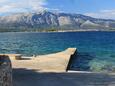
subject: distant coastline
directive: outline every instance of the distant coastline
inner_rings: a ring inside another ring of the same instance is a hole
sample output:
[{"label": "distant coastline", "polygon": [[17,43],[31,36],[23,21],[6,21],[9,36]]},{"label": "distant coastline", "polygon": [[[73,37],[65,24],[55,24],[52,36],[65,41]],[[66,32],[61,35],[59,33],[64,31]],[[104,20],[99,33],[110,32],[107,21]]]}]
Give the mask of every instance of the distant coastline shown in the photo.
[{"label": "distant coastline", "polygon": [[5,31],[1,32],[0,30],[0,33],[7,33],[11,32],[12,34],[12,32],[17,33],[32,33],[30,32],[35,33],[47,33],[60,32],[93,32],[91,31],[96,32],[104,32],[102,31],[107,32],[115,32],[114,28],[112,31],[112,29],[108,30],[104,30],[92,29],[77,29],[75,30],[48,30],[34,31]]}]

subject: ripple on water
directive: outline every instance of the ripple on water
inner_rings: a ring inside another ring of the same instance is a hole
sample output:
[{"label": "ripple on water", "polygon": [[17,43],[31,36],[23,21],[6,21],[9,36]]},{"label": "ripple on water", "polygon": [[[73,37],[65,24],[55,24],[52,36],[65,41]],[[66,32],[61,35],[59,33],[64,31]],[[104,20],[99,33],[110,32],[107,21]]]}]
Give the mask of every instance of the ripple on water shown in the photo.
[{"label": "ripple on water", "polygon": [[71,69],[77,70],[90,71],[97,71],[95,72],[102,71],[109,71],[107,72],[115,71],[115,32],[68,32],[66,33],[0,33],[0,53],[11,53],[22,54],[27,56],[36,55],[46,54],[53,53],[57,52],[62,51],[69,47],[75,47],[77,48],[79,52],[76,58],[72,62]]}]

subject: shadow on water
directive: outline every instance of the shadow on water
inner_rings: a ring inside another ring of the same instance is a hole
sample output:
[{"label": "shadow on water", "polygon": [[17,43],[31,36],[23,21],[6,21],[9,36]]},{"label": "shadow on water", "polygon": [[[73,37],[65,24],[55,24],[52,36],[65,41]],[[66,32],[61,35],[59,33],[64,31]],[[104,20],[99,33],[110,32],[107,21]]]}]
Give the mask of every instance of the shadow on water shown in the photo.
[{"label": "shadow on water", "polygon": [[72,70],[81,71],[90,71],[90,67],[89,63],[94,59],[97,57],[95,55],[84,52],[76,52],[71,58],[70,62],[69,63],[68,70]]}]

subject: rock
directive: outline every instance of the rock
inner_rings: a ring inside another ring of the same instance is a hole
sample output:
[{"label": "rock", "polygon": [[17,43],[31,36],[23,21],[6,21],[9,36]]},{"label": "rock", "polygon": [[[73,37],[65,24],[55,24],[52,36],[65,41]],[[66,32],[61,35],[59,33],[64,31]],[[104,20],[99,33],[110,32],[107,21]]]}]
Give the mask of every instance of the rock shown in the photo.
[{"label": "rock", "polygon": [[[0,64],[0,86],[12,86],[12,68],[11,68],[11,63],[8,56],[0,55],[0,62],[2,63]],[[2,62],[1,62],[2,61]]]}]

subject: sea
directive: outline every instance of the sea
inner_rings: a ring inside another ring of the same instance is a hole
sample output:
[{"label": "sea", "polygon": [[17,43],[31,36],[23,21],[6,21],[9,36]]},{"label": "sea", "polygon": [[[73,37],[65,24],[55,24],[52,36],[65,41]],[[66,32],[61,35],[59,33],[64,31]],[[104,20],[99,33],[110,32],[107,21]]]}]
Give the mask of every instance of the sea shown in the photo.
[{"label": "sea", "polygon": [[50,33],[42,32],[43,33],[35,32],[16,32],[0,33],[0,53],[5,54],[3,53],[12,54],[21,54],[25,56],[39,55],[43,55],[53,53],[59,52],[71,47],[72,48],[77,48],[77,53],[76,58],[73,59],[71,65],[70,63],[70,68],[71,70],[82,71],[101,72],[115,72],[115,32],[99,31],[88,31],[86,32],[48,32]]}]

